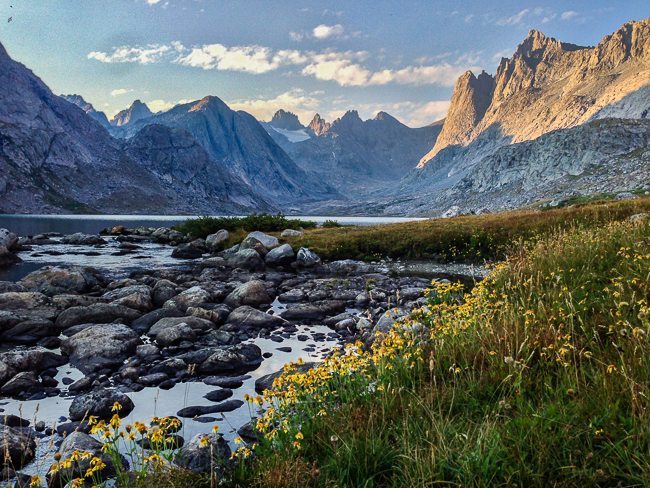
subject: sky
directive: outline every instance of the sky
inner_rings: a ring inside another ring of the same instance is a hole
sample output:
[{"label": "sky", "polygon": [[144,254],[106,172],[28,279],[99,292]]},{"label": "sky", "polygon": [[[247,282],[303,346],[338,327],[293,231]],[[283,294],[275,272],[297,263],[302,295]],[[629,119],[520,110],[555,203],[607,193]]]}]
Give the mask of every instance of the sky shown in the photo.
[{"label": "sky", "polygon": [[28,66],[57,94],[79,94],[110,117],[139,98],[156,111],[209,95],[218,96],[234,109],[248,111],[261,120],[268,120],[280,108],[296,113],[306,125],[317,111],[329,121],[355,108],[365,120],[382,109],[410,126],[422,126],[444,117],[456,78],[466,70],[494,72],[501,57],[509,57],[531,28],[564,41],[582,45],[594,45],[625,22],[650,16],[647,0],[606,1],[466,0],[393,1],[381,0],[327,1],[231,0],[0,0],[0,41],[14,59]]}]

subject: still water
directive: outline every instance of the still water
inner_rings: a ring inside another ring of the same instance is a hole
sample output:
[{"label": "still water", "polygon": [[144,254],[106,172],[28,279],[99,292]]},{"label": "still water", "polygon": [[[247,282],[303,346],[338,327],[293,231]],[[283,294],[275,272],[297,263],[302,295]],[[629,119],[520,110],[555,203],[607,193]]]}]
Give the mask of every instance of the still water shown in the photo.
[{"label": "still water", "polygon": [[[0,214],[0,228],[6,228],[21,236],[26,236],[49,232],[57,232],[65,234],[80,232],[92,234],[97,234],[104,228],[119,225],[130,227],[146,226],[151,227],[169,227],[180,223],[188,219],[198,217],[189,215],[51,215],[22,215]],[[423,220],[422,218],[396,217],[338,217],[316,216],[288,216],[287,219],[294,219],[309,220],[321,223],[327,220],[334,220],[343,225],[373,225]]]}]

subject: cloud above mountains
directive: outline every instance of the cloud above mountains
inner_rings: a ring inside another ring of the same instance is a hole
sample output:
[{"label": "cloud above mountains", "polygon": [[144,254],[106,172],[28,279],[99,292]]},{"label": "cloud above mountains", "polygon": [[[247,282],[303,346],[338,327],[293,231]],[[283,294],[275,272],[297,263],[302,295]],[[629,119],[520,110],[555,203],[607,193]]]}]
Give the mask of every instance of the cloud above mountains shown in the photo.
[{"label": "cloud above mountains", "polygon": [[257,45],[239,46],[228,46],[219,43],[194,46],[189,48],[177,41],[167,44],[153,44],[142,46],[118,46],[107,52],[99,51],[90,52],[87,57],[103,63],[135,63],[144,65],[161,62],[169,62],[185,66],[209,70],[244,72],[259,75],[284,68],[295,69],[290,73],[325,81],[332,81],[341,86],[361,86],[394,84],[405,85],[429,85],[452,86],[458,76],[468,69],[475,68],[470,61],[477,61],[467,57],[460,57],[454,63],[446,61],[434,64],[416,64],[393,68],[385,68],[373,69],[368,65],[371,60],[368,51],[338,51],[334,50],[308,51],[289,49],[276,50],[269,47]]}]

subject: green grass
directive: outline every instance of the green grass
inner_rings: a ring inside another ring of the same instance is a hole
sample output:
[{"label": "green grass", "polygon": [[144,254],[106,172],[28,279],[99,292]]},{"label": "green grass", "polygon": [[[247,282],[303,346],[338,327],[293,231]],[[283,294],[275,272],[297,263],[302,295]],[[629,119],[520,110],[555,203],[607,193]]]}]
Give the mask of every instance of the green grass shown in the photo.
[{"label": "green grass", "polygon": [[[352,363],[330,363],[311,376],[290,375],[285,383],[293,385],[295,393],[267,397],[278,409],[265,428],[281,427],[277,433],[261,443],[253,462],[242,461],[227,484],[231,486],[413,487],[446,485],[463,486],[649,486],[650,476],[650,221],[637,223],[616,222],[597,227],[560,230],[521,247],[506,263],[498,266],[487,280],[459,301],[456,288],[436,284],[427,310],[414,313],[406,327],[397,330],[371,352],[354,352]],[[300,449],[292,447],[297,432],[301,433]]]},{"label": "green grass", "polygon": [[462,216],[451,219],[439,219],[386,225],[314,229],[305,233],[303,237],[286,240],[293,245],[309,247],[326,259],[358,259],[371,260],[385,257],[414,259],[418,258],[478,262],[503,259],[513,247],[526,240],[530,240],[557,230],[579,225],[587,227],[598,226],[610,221],[621,220],[633,214],[650,211],[650,198],[645,197],[632,200],[599,202],[551,210],[524,210],[473,216]]},{"label": "green grass", "polygon": [[174,227],[179,231],[197,238],[204,238],[208,235],[223,229],[230,231],[260,231],[264,232],[281,231],[287,229],[308,229],[316,227],[316,223],[312,221],[289,219],[281,214],[274,215],[262,213],[263,214],[254,214],[243,217],[211,217],[205,216],[194,219],[190,219]]}]

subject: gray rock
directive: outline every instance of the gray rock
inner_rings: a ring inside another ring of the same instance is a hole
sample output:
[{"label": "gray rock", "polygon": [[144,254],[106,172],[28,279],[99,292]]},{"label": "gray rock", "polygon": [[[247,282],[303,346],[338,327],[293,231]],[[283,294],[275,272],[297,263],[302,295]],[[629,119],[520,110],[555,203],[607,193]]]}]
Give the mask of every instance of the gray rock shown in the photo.
[{"label": "gray rock", "polygon": [[227,241],[229,239],[230,235],[228,231],[223,228],[215,233],[207,236],[205,241],[207,246],[211,249],[215,250],[220,248],[223,242]]},{"label": "gray rock", "polygon": [[286,229],[282,231],[281,236],[283,238],[298,238],[303,236],[304,234],[305,233],[299,230],[290,229]]},{"label": "gray rock", "polygon": [[[97,457],[101,458],[106,467],[97,474],[98,477],[105,480],[110,478],[116,474],[116,468],[113,460],[108,453],[102,453],[102,443],[97,440],[86,433],[79,431],[73,431],[66,436],[58,450],[61,460],[69,459],[75,451],[80,452],[88,452]],[[86,472],[90,467],[90,459],[85,459],[81,458],[71,464],[69,468],[61,469],[52,475],[48,475],[48,486],[61,486],[69,480],[80,477],[83,478]],[[120,461],[123,469],[127,469],[128,465],[121,456]]]},{"label": "gray rock", "polygon": [[180,323],[166,327],[156,335],[156,343],[162,347],[166,347],[180,342],[183,340],[187,340],[191,341],[195,339],[196,335],[195,331],[185,321]]},{"label": "gray rock", "polygon": [[134,294],[139,294],[143,295],[150,296],[152,291],[150,287],[142,284],[132,285],[113,289],[103,294],[102,298],[109,302],[124,298]]},{"label": "gray rock", "polygon": [[305,298],[305,293],[300,288],[295,288],[281,294],[278,298],[282,303],[297,303],[303,301]]},{"label": "gray rock", "polygon": [[164,308],[175,308],[184,311],[189,307],[194,307],[211,301],[211,294],[200,286],[194,286],[180,293],[173,298],[164,303]]},{"label": "gray rock", "polygon": [[248,234],[246,238],[241,243],[240,249],[244,249],[255,248],[256,242],[259,242],[266,250],[270,250],[278,246],[279,246],[279,240],[275,237],[264,233],[259,231],[255,231]]},{"label": "gray rock", "polygon": [[225,388],[214,390],[208,393],[204,396],[207,400],[215,402],[221,402],[229,398],[233,395],[233,390]]},{"label": "gray rock", "polygon": [[182,323],[186,324],[194,333],[202,333],[211,330],[214,326],[213,322],[193,316],[185,316],[183,317],[172,317],[164,318],[155,323],[148,331],[148,335],[157,339],[158,335],[162,333],[170,327],[174,327]]},{"label": "gray rock", "polygon": [[[274,380],[283,374],[282,370],[262,376],[255,381],[255,391],[261,395],[265,390],[272,389]],[[321,363],[313,362],[308,362],[301,365],[297,365],[296,371],[300,373],[304,373]]]},{"label": "gray rock", "polygon": [[99,236],[95,235],[91,235],[82,233],[75,233],[75,234],[64,236],[60,241],[65,244],[76,245],[102,245],[107,243],[104,239]]},{"label": "gray rock", "polygon": [[137,356],[143,359],[149,359],[156,356],[160,353],[159,349],[156,345],[152,344],[144,344],[137,346],[136,351]]},{"label": "gray rock", "polygon": [[105,325],[93,325],[74,335],[65,339],[61,344],[61,350],[70,357],[70,362],[86,374],[106,368],[116,368],[121,366],[122,362],[135,352],[136,348],[141,342],[138,334],[124,324],[107,324]]},{"label": "gray rock", "polygon": [[9,251],[14,251],[18,242],[18,236],[14,233],[4,228],[0,228],[0,246],[5,247]]},{"label": "gray rock", "polygon": [[55,319],[58,312],[51,299],[40,293],[36,292],[8,292],[0,294],[0,310],[8,312],[13,312],[25,318]]},{"label": "gray rock", "polygon": [[301,247],[297,254],[296,263],[299,267],[306,268],[313,267],[321,263],[320,257],[314,252],[307,248]]},{"label": "gray rock", "polygon": [[[131,399],[125,394],[117,390],[111,389],[105,389],[81,395],[74,398],[69,408],[69,416],[72,421],[81,420],[90,416],[95,416],[102,420],[108,421],[116,413],[122,418],[127,416],[134,409],[134,405]],[[113,412],[114,403],[119,403],[121,406],[121,410]]]},{"label": "gray rock", "polygon": [[244,371],[257,367],[262,361],[262,357],[260,348],[253,344],[240,344],[233,346],[227,346],[216,350],[198,366],[197,370],[203,374],[216,374],[237,372]]},{"label": "gray rock", "polygon": [[31,273],[21,280],[21,284],[31,291],[36,291],[44,294],[48,296],[63,294],[77,294],[86,293],[94,290],[104,284],[104,278],[95,268],[74,266],[69,267],[53,266],[46,266]]},{"label": "gray rock", "polygon": [[185,243],[181,244],[174,248],[171,255],[173,258],[184,259],[196,259],[200,258],[203,254],[202,250],[191,243]]},{"label": "gray rock", "polygon": [[176,296],[179,292],[176,284],[168,280],[162,280],[158,281],[153,288],[152,297],[153,304],[157,307],[162,307],[165,302],[171,299]]},{"label": "gray rock", "polygon": [[378,321],[374,327],[372,332],[374,337],[378,333],[386,334],[392,329],[395,324],[408,315],[405,311],[398,309],[398,311],[391,309],[383,314]]},{"label": "gray rock", "polygon": [[35,456],[36,444],[32,436],[21,430],[6,426],[0,426],[0,446],[2,446],[3,457],[0,460],[0,465],[4,468],[20,469],[31,461]]},{"label": "gray rock", "polygon": [[38,378],[36,374],[30,371],[25,371],[15,375],[12,379],[5,383],[0,390],[0,394],[4,396],[19,398],[28,398],[29,394],[38,383]]},{"label": "gray rock", "polygon": [[152,311],[142,316],[131,323],[131,327],[137,332],[141,334],[147,333],[154,324],[164,318],[171,317],[180,317],[184,315],[180,310],[170,308],[169,310],[164,308]]},{"label": "gray rock", "polygon": [[0,384],[3,384],[17,373],[26,371],[37,372],[61,366],[67,362],[65,357],[54,353],[42,347],[35,347],[33,348],[16,350],[0,353]]},{"label": "gray rock", "polygon": [[101,303],[83,307],[72,307],[60,313],[55,322],[56,326],[61,330],[80,324],[87,323],[93,323],[97,324],[113,322],[117,320],[127,324],[138,318],[142,315],[140,312],[126,306],[115,304],[105,304]]},{"label": "gray rock", "polygon": [[295,254],[292,247],[288,244],[284,244],[271,250],[265,257],[265,263],[269,266],[283,266],[289,264],[295,260]]},{"label": "gray rock", "polygon": [[233,307],[238,307],[243,305],[258,306],[265,304],[270,304],[272,300],[268,293],[265,283],[259,280],[252,280],[235,288],[225,299],[225,303]]},{"label": "gray rock", "polygon": [[232,324],[251,327],[256,329],[267,328],[275,328],[287,325],[287,321],[280,317],[266,313],[248,306],[242,306],[232,311],[228,317],[227,322],[228,324]]},{"label": "gray rock", "polygon": [[183,408],[177,412],[178,417],[185,418],[193,418],[202,415],[217,413],[230,412],[244,405],[244,402],[240,400],[227,400],[215,405],[201,406],[192,406]]},{"label": "gray rock", "polygon": [[[198,474],[203,474],[212,472],[216,468],[217,470],[224,467],[231,454],[231,451],[227,443],[220,434],[198,434],[179,451],[174,457],[173,464]],[[203,438],[207,439],[208,444],[204,446]]]},{"label": "gray rock", "polygon": [[317,320],[321,320],[326,317],[338,314],[345,310],[345,302],[336,300],[322,300],[324,301],[301,304],[292,304],[285,310],[281,312],[280,316],[285,319],[290,320],[307,320],[312,321]]},{"label": "gray rock", "polygon": [[252,249],[243,249],[225,257],[227,266],[244,269],[252,271],[260,270],[264,269],[264,263],[258,252]]}]

